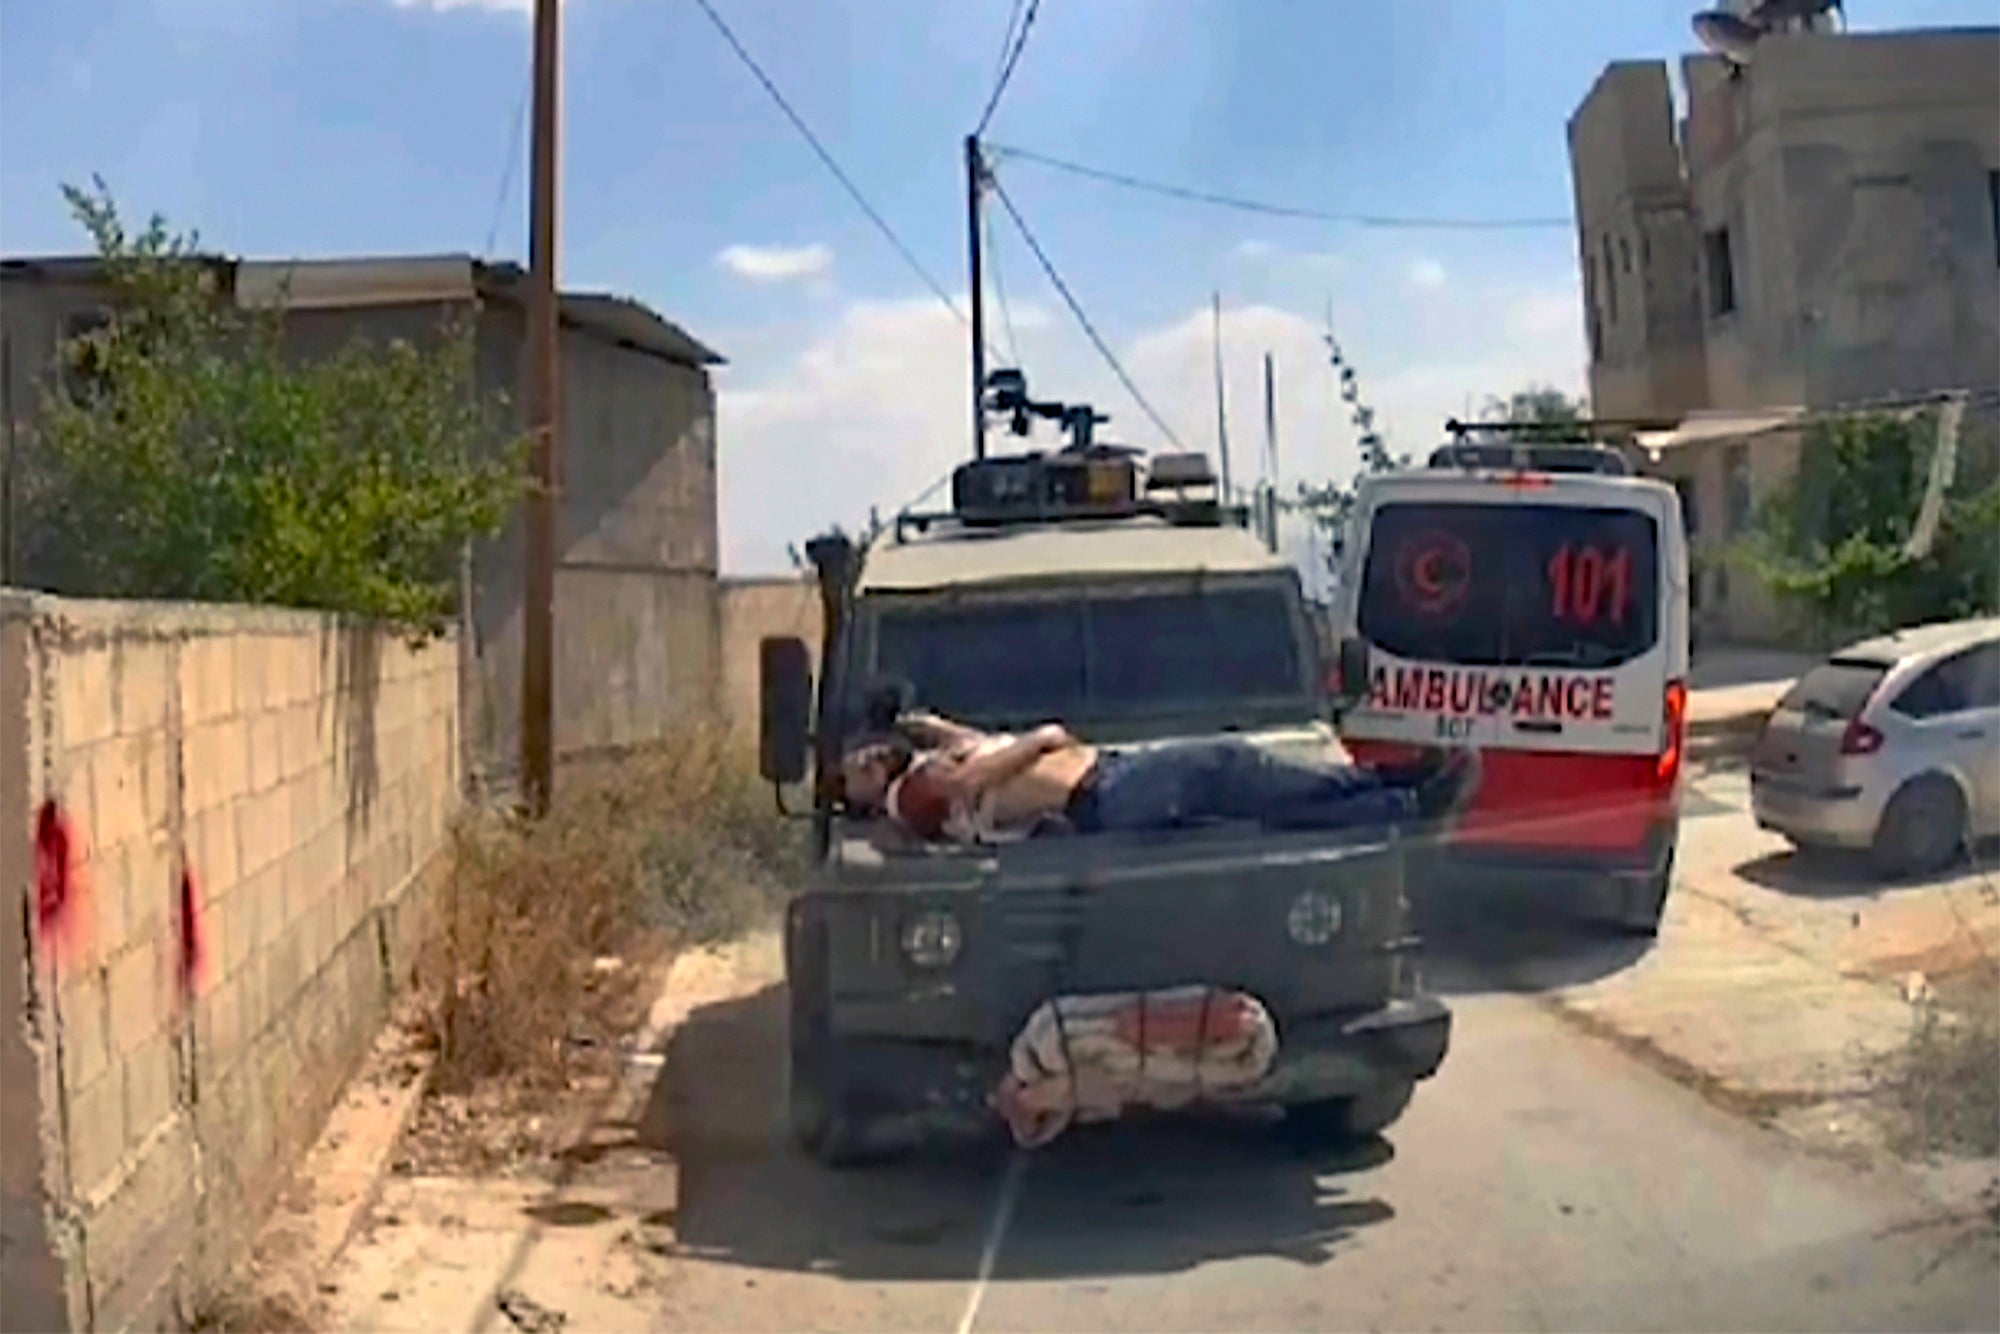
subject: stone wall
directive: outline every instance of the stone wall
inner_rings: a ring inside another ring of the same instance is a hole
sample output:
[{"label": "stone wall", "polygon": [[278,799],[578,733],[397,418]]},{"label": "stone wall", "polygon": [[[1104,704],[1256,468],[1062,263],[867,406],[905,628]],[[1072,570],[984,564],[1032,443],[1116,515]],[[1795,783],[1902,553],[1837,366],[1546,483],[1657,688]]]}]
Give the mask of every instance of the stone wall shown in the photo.
[{"label": "stone wall", "polygon": [[149,1328],[183,1323],[233,1264],[382,1022],[420,942],[460,791],[456,649],[450,640],[419,649],[382,630],[313,614],[242,608],[79,602],[8,591],[0,594],[0,822],[6,890],[17,899],[7,959],[25,945],[25,994],[0,990],[0,1122],[7,1135],[0,1327],[39,1328],[57,1310],[76,1328]]}]

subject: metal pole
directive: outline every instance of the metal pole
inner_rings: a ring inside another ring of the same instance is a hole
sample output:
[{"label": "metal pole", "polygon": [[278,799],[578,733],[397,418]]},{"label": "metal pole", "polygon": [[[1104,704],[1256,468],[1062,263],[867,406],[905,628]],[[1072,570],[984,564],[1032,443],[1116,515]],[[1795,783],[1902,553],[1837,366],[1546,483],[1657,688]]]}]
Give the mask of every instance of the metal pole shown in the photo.
[{"label": "metal pole", "polygon": [[965,140],[967,183],[971,342],[971,377],[973,452],[976,460],[985,457],[985,417],[983,404],[985,369],[981,208],[984,167],[976,135],[968,135]]},{"label": "metal pole", "polygon": [[14,501],[17,457],[12,395],[11,341],[0,334],[0,429],[4,429],[4,457],[0,457],[0,586],[12,585],[15,580],[16,519]]},{"label": "metal pole", "polygon": [[1264,394],[1267,483],[1269,490],[1266,527],[1266,543],[1274,553],[1278,547],[1277,523],[1278,443],[1275,403],[1274,361],[1271,352],[1264,354]]},{"label": "metal pole", "polygon": [[1226,506],[1230,504],[1232,495],[1230,458],[1226,419],[1226,408],[1222,346],[1222,321],[1220,297],[1218,291],[1213,294],[1213,353],[1217,424],[1218,460],[1220,472],[1222,502]]},{"label": "metal pole", "polygon": [[528,298],[526,414],[531,437],[531,477],[526,506],[520,739],[523,797],[532,816],[546,814],[553,791],[554,588],[557,541],[557,494],[559,474],[559,313],[557,291],[559,0],[535,0],[534,21],[530,276]]}]

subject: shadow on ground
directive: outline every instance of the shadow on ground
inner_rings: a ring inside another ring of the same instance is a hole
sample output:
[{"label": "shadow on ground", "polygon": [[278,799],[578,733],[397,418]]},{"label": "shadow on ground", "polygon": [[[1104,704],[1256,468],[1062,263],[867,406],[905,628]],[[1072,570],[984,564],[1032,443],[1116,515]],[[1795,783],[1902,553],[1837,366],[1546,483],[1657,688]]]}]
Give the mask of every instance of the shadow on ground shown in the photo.
[{"label": "shadow on ground", "polygon": [[1971,876],[1994,876],[2000,845],[1984,844],[1970,856],[1960,858],[1940,872],[1920,876],[1882,877],[1873,871],[1864,853],[1839,850],[1787,851],[1769,853],[1735,867],[1733,874],[1758,886],[1799,897],[1830,899],[1878,896],[1935,887]]},{"label": "shadow on ground", "polygon": [[[872,1281],[967,1280],[974,1277],[1012,1154],[1003,1144],[950,1145],[907,1161],[842,1172],[821,1168],[795,1150],[784,1127],[785,1009],[783,988],[773,985],[753,995],[698,1009],[676,1032],[636,1134],[641,1145],[674,1156],[680,1176],[674,1250],[691,1258]],[[1393,1208],[1370,1192],[1371,1171],[1389,1161],[1394,1150],[1381,1138],[1336,1155],[1310,1152],[1288,1141],[1273,1123],[1250,1118],[1187,1117],[1077,1130],[1026,1160],[1018,1201],[996,1277],[1042,1279],[1180,1272],[1210,1261],[1270,1255],[1314,1266],[1329,1261],[1355,1231],[1393,1216]]]},{"label": "shadow on ground", "polygon": [[1587,984],[1633,966],[1651,949],[1653,941],[1621,934],[1579,919],[1566,905],[1485,890],[1460,896],[1447,886],[1412,893],[1412,920],[1424,944],[1419,963],[1424,988],[1445,997],[1501,993],[1531,993]]}]

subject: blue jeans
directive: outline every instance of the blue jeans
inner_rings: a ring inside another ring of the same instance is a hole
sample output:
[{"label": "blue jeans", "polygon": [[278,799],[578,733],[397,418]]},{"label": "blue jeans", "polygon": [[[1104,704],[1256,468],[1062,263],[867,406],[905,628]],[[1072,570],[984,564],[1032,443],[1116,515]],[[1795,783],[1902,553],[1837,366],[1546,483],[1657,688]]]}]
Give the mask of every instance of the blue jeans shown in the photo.
[{"label": "blue jeans", "polygon": [[1216,820],[1252,820],[1277,828],[1327,830],[1382,825],[1412,819],[1417,814],[1414,772],[1308,765],[1275,758],[1242,740],[1220,739],[1169,744],[1146,750],[1102,753],[1092,783],[1072,802],[1068,817],[1079,832],[1160,830]]}]

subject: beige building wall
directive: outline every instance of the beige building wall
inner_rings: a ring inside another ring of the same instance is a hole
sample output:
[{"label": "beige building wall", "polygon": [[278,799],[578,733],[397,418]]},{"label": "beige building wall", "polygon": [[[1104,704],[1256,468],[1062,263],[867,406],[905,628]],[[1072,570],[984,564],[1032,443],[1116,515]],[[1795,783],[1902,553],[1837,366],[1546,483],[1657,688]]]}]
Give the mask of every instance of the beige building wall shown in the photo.
[{"label": "beige building wall", "polygon": [[[81,602],[0,593],[2,828],[60,832],[70,843],[57,895],[42,892],[36,858],[6,857],[3,871],[28,957],[25,996],[8,995],[0,1020],[1,1102],[9,1135],[4,1289],[40,1295],[53,1258],[70,1324],[103,1329],[154,1328],[180,1323],[234,1262],[380,1025],[425,931],[429,899],[460,797],[455,646],[449,640],[418,649],[392,634],[314,614],[239,608]],[[37,1078],[16,1079],[21,1049],[32,1051]],[[31,1180],[15,1150],[43,1149]]]},{"label": "beige building wall", "polygon": [[817,584],[810,576],[723,579],[720,589],[723,656],[723,713],[738,742],[753,749],[757,743],[760,709],[760,642],[767,637],[798,637],[806,644],[817,676],[822,640],[822,616]]},{"label": "beige building wall", "polygon": [[1698,239],[1674,126],[1665,66],[1659,62],[1617,62],[1607,67],[1568,124],[1578,227],[1577,239],[1588,337],[1593,412],[1600,417],[1669,417],[1704,405],[1708,395],[1695,263]]},{"label": "beige building wall", "polygon": [[1676,128],[1665,62],[1621,62],[1608,66],[1572,118],[1569,135],[1587,318],[1591,319],[1593,408],[1603,416],[1677,417],[1692,409],[1838,405],[1891,395],[2000,384],[2000,230],[1995,173],[2000,171],[2000,28],[1851,34],[1785,32],[1763,38],[1750,65],[1734,71],[1720,57],[1699,54],[1682,60],[1687,118]]},{"label": "beige building wall", "polygon": [[[721,671],[714,391],[701,357],[714,355],[680,333],[686,349],[672,356],[623,334],[605,315],[608,299],[566,293],[562,337],[563,452],[556,587],[556,746],[564,757],[617,751],[661,739],[680,722],[715,712]],[[303,289],[285,315],[288,346],[302,358],[328,357],[355,339],[432,341],[450,319],[470,323],[477,333],[477,378],[483,392],[502,395],[517,428],[526,344],[524,315],[512,287],[474,282],[470,259],[302,262],[296,275]],[[518,764],[522,532],[519,518],[473,553],[463,686],[468,767],[506,783]],[[9,349],[5,404],[28,431],[56,345],[75,322],[103,312],[107,295],[88,260],[58,260],[7,267],[0,328]],[[346,295],[330,296],[326,284],[356,282],[367,279]],[[261,284],[276,265],[243,266]]]}]

